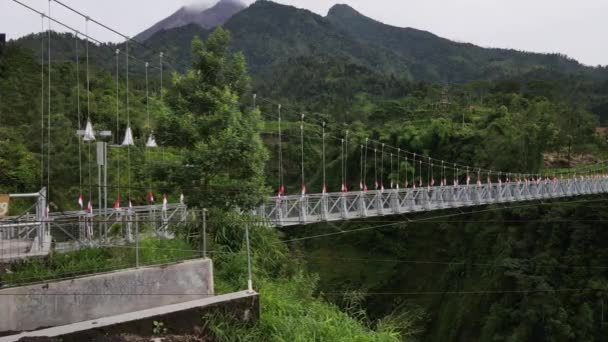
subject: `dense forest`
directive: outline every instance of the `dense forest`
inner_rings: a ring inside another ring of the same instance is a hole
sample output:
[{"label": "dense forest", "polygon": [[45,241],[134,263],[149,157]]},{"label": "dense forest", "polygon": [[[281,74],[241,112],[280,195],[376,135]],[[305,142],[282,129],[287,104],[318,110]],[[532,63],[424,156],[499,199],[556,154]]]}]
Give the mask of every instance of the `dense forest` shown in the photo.
[{"label": "dense forest", "polygon": [[[224,252],[214,257],[218,289],[231,292],[244,284],[243,220],[234,211],[252,208],[276,191],[280,171],[288,193],[299,193],[302,150],[306,154],[307,187],[317,193],[322,187],[322,121],[329,136],[340,138],[348,135],[351,147],[346,149],[346,182],[355,189],[360,181],[360,146],[368,138],[428,157],[505,172],[551,173],[558,169],[577,169],[606,159],[607,141],[594,130],[607,119],[608,81],[602,68],[589,68],[560,56],[545,56],[500,50],[492,51],[440,40],[445,46],[422,66],[425,56],[407,56],[391,43],[404,35],[433,43],[439,38],[423,32],[384,27],[346,8],[337,7],[325,18],[262,0],[212,33],[192,26],[159,33],[148,41],[147,49],[133,47],[128,87],[124,49],[115,57],[116,44],[90,45],[89,70],[84,55],[86,41],[69,34],[52,34],[55,62],[40,64],[44,35],[33,35],[9,43],[0,52],[0,193],[36,191],[50,174],[52,211],[76,209],[79,192],[95,202],[96,171],[94,145],[81,142],[75,133],[90,118],[95,128],[113,131],[109,142],[118,146],[127,127],[132,127],[137,144],[129,148],[109,148],[111,196],[146,204],[146,192],[165,193],[175,201],[182,192],[190,206],[212,208],[210,228],[212,248]],[[604,196],[575,199],[442,213],[442,219],[420,214],[381,220],[391,226],[372,230],[379,222],[363,221],[280,231],[263,226],[253,226],[254,283],[262,295],[263,315],[257,326],[241,325],[221,317],[210,317],[210,334],[225,340],[496,341],[602,341],[607,333],[603,310],[607,287]],[[312,43],[293,46],[290,40],[304,37],[299,30],[288,30],[294,37],[252,40],[243,38],[256,33],[245,25],[268,25],[258,13],[282,11],[287,24],[302,25]],[[327,183],[332,191],[338,191],[341,183],[341,144],[327,144]],[[142,61],[167,40],[177,42],[169,47],[163,75],[152,61],[147,82]],[[366,231],[292,243],[287,240],[328,233],[362,229]],[[105,251],[80,258],[105,258],[118,265],[126,256]],[[282,104],[282,157],[278,157],[278,103]],[[417,181],[413,163],[399,160],[400,170]],[[400,183],[392,165],[379,171],[384,179]],[[300,145],[300,114],[305,113],[305,146]],[[386,38],[383,48],[365,47],[379,35]],[[161,147],[154,149],[142,147],[151,133]],[[457,63],[444,53],[470,57]],[[70,259],[54,258],[58,270]],[[311,21],[316,29],[308,32]]]}]

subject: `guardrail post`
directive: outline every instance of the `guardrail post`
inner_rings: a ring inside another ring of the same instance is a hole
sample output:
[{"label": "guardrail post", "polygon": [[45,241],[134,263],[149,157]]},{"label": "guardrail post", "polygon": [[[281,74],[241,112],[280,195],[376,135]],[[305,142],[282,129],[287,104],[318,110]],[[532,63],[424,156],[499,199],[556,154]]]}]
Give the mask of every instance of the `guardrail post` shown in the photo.
[{"label": "guardrail post", "polygon": [[299,198],[300,210],[300,223],[305,224],[307,221],[307,211],[308,207],[307,202],[308,202],[308,198],[306,195],[302,195],[300,199]]},{"label": "guardrail post", "polygon": [[357,200],[361,218],[362,217],[367,217],[367,209],[365,201],[365,195],[366,193],[362,191],[360,191],[358,195],[358,199]]},{"label": "guardrail post", "polygon": [[246,247],[247,255],[247,270],[248,274],[247,291],[249,293],[253,293],[252,277],[251,258],[250,248],[249,229],[249,224],[246,223],[245,228]]},{"label": "guardrail post", "polygon": [[394,189],[393,189],[389,195],[390,197],[390,203],[393,213],[397,214],[400,213],[399,202],[399,195],[398,190]]},{"label": "guardrail post", "polygon": [[327,221],[328,219],[328,195],[327,193],[323,193],[321,199],[321,217],[323,221]]}]

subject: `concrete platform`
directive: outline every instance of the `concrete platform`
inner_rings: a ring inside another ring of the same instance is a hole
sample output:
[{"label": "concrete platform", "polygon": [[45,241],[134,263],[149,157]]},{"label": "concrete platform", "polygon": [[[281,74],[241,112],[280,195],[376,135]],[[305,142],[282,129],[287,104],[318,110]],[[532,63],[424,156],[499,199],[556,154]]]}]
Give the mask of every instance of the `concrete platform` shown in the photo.
[{"label": "concrete platform", "polygon": [[[13,335],[0,338],[0,342],[13,342],[28,337],[60,337],[65,341],[85,341],[96,335],[108,335],[114,332],[119,333],[132,332],[139,325],[147,326],[151,330],[153,321],[173,320],[185,323],[184,317],[188,317],[192,324],[201,324],[202,316],[197,315],[200,310],[214,306],[235,303],[240,306],[239,310],[242,320],[256,320],[259,316],[259,310],[258,293],[242,291],[228,294],[213,296],[182,303],[169,305],[86,321],[30,332]],[[169,325],[168,329],[176,329]]]}]

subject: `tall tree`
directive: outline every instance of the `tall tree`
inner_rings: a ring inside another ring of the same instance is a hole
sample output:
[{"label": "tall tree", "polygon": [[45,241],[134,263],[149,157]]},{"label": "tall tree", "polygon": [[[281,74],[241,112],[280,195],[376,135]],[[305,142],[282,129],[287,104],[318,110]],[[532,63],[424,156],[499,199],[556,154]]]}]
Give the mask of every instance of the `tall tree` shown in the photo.
[{"label": "tall tree", "polygon": [[174,111],[168,118],[168,127],[179,126],[180,135],[174,143],[187,147],[183,165],[177,169],[174,175],[188,195],[191,203],[204,206],[250,208],[258,204],[267,192],[264,186],[264,166],[268,155],[259,136],[260,124],[260,112],[255,109],[242,112],[239,98],[247,91],[250,82],[243,55],[239,53],[233,54],[229,53],[230,33],[222,28],[217,28],[204,43],[196,37],[192,42],[193,68],[183,75],[175,75],[174,80],[174,87],[169,95],[169,102]]}]

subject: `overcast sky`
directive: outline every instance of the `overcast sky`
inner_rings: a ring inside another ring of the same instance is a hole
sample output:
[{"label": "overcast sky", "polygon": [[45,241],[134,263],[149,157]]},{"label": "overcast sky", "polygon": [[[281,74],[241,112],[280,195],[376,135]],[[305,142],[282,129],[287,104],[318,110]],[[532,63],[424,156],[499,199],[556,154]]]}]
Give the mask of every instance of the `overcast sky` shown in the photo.
[{"label": "overcast sky", "polygon": [[[560,52],[589,65],[608,65],[608,43],[606,45],[608,0],[335,0],[340,3],[347,3],[365,15],[391,25],[427,30],[441,36],[454,40],[473,43],[485,47],[497,47],[540,52]],[[122,32],[133,36],[170,14],[181,6],[194,2],[208,2],[214,0],[62,0],[67,4]],[[14,38],[33,32],[41,31],[40,17],[10,0],[0,0],[0,32],[6,32],[9,38]],[[308,9],[322,15],[334,4],[333,0],[278,0],[278,2]],[[84,20],[53,3],[51,10],[52,16],[84,31]],[[102,41],[119,41],[115,34],[90,25],[90,34]],[[37,9],[47,12],[48,0],[19,0]]]}]

